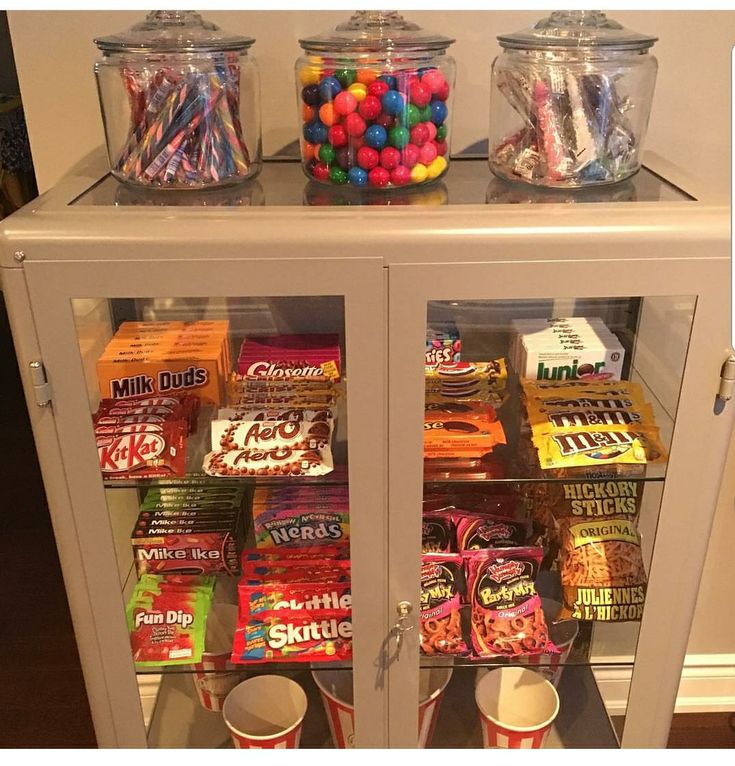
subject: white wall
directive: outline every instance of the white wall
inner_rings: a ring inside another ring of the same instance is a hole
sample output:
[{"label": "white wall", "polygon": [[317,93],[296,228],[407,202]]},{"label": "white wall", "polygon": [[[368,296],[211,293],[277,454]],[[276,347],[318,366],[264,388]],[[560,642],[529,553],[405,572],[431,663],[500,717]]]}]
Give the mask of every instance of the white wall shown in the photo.
[{"label": "white wall", "polygon": [[[689,171],[706,178],[714,189],[728,194],[730,157],[729,134],[729,55],[735,40],[735,12],[655,12],[617,12],[610,14],[632,29],[659,35],[660,41],[653,49],[659,60],[659,75],[647,146]],[[92,148],[104,142],[92,69],[97,53],[92,37],[120,31],[141,18],[143,12],[12,12],[8,16],[40,190],[47,189]],[[296,38],[327,30],[346,17],[346,12],[210,12],[205,15],[229,31],[253,35],[257,41],[253,50],[260,64],[263,90],[263,129],[265,153],[272,153],[296,137],[297,131],[292,65],[300,51]],[[457,36],[458,40],[451,50],[458,63],[453,145],[454,151],[487,136],[490,62],[498,51],[494,35],[522,28],[539,18],[540,12],[413,12],[406,14],[428,29]],[[731,608],[734,576],[732,545],[735,538],[735,445],[734,441],[720,500],[689,647],[690,654],[735,654],[735,613]],[[692,534],[697,534],[697,509],[692,509]]]}]

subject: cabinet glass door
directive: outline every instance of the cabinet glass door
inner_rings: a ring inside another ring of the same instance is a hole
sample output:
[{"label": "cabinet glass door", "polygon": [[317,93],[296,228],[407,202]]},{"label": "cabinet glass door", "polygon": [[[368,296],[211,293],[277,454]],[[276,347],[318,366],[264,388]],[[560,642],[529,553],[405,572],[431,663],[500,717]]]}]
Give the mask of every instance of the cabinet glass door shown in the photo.
[{"label": "cabinet glass door", "polygon": [[[518,287],[532,267],[524,264],[505,267],[478,264],[453,267],[395,266],[391,273],[391,317],[402,329],[391,334],[391,468],[390,488],[391,600],[410,602],[412,619],[396,623],[401,639],[391,671],[391,685],[407,682],[418,701],[419,747],[618,747],[625,737],[633,672],[651,671],[661,655],[651,651],[651,643],[663,647],[660,599],[687,552],[656,544],[677,512],[669,484],[670,456],[687,459],[688,438],[674,438],[681,406],[696,406],[706,413],[712,402],[686,400],[681,393],[700,310],[701,297],[694,294],[599,294],[582,266],[533,266],[535,274],[526,298]],[[394,739],[413,747],[414,712],[411,707]],[[545,289],[566,282],[590,293],[545,297]],[[648,598],[654,598],[656,617],[649,617]],[[605,282],[607,267],[599,266],[598,276]]]},{"label": "cabinet glass door", "polygon": [[[380,300],[380,267],[367,261],[354,266],[361,297],[328,280],[309,294],[308,279],[299,294],[273,286],[281,280],[276,265],[233,268],[216,286],[202,268],[184,268],[180,288],[161,293],[155,279],[123,280],[110,292],[91,292],[107,279],[103,268],[74,286],[72,296],[48,279],[33,286],[56,306],[59,326],[73,322],[74,353],[67,353],[64,373],[53,351],[44,358],[53,387],[62,448],[70,456],[76,433],[80,464],[70,460],[70,485],[76,496],[84,542],[105,552],[99,608],[112,646],[125,652],[106,658],[116,673],[134,668],[139,708],[128,696],[116,711],[120,719],[135,720],[149,747],[323,747],[379,744],[383,732],[381,694],[373,682],[369,640],[381,632],[374,619],[376,577],[372,552],[382,544],[381,462],[370,447],[382,437],[381,396],[351,381],[367,378],[363,351],[380,367],[380,349],[360,337],[367,310]],[[250,283],[250,295],[235,294],[233,285]],[[359,695],[369,703],[363,720]],[[352,641],[358,626],[363,639]]]}]

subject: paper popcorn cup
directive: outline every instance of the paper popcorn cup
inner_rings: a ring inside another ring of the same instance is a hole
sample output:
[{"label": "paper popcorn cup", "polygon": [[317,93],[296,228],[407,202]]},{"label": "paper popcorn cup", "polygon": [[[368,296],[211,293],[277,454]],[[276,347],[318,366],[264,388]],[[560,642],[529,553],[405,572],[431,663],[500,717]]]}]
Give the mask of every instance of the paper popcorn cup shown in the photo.
[{"label": "paper popcorn cup", "polygon": [[578,621],[570,618],[556,621],[561,611],[562,605],[558,602],[550,599],[542,598],[542,607],[549,631],[550,639],[560,651],[555,654],[542,654],[519,658],[519,663],[531,666],[539,673],[557,687],[566,662],[570,654],[579,629]]},{"label": "paper popcorn cup", "polygon": [[237,622],[238,608],[235,604],[214,603],[207,617],[205,648],[200,662],[194,665],[193,681],[202,707],[211,711],[221,711],[226,697],[233,688],[237,685],[239,678],[236,668],[230,661],[233,637]]},{"label": "paper popcorn cup", "polygon": [[[351,671],[327,670],[313,670],[312,675],[321,695],[334,745],[338,748],[354,748],[354,707],[352,677]],[[442,697],[452,674],[452,667],[442,667],[420,670],[420,689],[418,747],[425,748],[431,741],[438,717]]]},{"label": "paper popcorn cup", "polygon": [[274,675],[263,675],[250,678],[237,685],[226,698],[223,707],[223,717],[237,749],[293,749],[298,747],[304,718],[307,708],[307,698],[303,690],[297,683],[286,677]]},{"label": "paper popcorn cup", "polygon": [[504,666],[492,670],[482,677],[476,685],[475,696],[480,715],[484,748],[534,749],[542,747],[545,739],[559,711],[559,698],[554,686],[536,671],[516,666]]}]

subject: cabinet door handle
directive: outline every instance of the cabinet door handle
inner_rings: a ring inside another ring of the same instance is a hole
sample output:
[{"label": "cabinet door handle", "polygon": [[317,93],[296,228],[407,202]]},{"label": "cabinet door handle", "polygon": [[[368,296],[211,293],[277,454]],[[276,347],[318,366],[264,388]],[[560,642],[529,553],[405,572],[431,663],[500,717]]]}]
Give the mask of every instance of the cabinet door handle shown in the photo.
[{"label": "cabinet door handle", "polygon": [[396,637],[396,653],[399,654],[403,638],[403,634],[414,629],[415,626],[410,617],[413,608],[411,603],[407,601],[402,601],[397,604],[396,610],[398,615],[398,619],[394,625],[393,631]]}]

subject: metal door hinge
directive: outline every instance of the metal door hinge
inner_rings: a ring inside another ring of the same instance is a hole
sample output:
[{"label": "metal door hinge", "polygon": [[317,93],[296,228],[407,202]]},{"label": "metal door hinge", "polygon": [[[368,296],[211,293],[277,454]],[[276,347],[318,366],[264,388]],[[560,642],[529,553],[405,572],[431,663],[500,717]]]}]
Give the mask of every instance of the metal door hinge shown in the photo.
[{"label": "metal door hinge", "polygon": [[37,405],[41,407],[48,406],[51,402],[52,397],[50,384],[47,379],[44,367],[42,362],[38,360],[33,360],[29,365],[32,384]]},{"label": "metal door hinge", "polygon": [[735,385],[735,355],[731,355],[724,363],[721,369],[720,382],[717,397],[724,402],[728,401],[732,398]]}]

